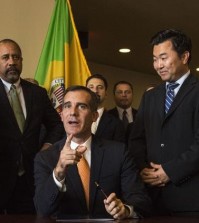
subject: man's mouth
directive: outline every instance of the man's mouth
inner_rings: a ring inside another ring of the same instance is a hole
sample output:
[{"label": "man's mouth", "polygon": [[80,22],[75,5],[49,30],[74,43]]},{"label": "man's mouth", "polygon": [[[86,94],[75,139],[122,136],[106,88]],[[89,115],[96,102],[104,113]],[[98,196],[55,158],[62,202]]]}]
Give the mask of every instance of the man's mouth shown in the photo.
[{"label": "man's mouth", "polygon": [[69,121],[68,123],[71,125],[76,125],[80,123],[76,121],[75,121]]},{"label": "man's mouth", "polygon": [[18,74],[19,74],[19,73],[18,69],[17,69],[13,67],[14,68],[11,68],[7,69],[7,73]]}]

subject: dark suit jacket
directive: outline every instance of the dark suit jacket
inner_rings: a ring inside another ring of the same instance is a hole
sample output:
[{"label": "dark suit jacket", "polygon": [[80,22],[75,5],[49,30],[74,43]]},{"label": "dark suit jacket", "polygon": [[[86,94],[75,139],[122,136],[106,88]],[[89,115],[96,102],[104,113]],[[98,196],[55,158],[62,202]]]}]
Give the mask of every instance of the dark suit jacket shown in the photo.
[{"label": "dark suit jacket", "polygon": [[44,124],[47,130],[47,134],[44,142],[53,143],[61,138],[64,132],[63,125],[57,112],[54,110],[48,97],[45,89],[23,80],[21,80],[21,84],[23,91],[26,106],[27,116],[25,123],[25,128],[23,134],[21,133],[14,115],[13,111],[11,107],[3,84],[0,79],[0,126],[0,198],[0,208],[5,207],[5,203],[9,200],[13,190],[15,186],[16,181],[18,172],[18,164],[22,154],[26,174],[28,182],[33,195],[34,188],[33,177],[33,161],[36,153],[40,150],[39,145],[39,139],[40,131],[42,123]]},{"label": "dark suit jacket", "polygon": [[98,125],[97,130],[95,134],[97,136],[101,138],[123,142],[125,141],[125,132],[124,127],[122,122],[113,116],[111,115],[106,111],[104,111]]},{"label": "dark suit jacket", "polygon": [[[137,110],[133,108],[132,109],[133,122],[128,125],[125,131],[125,140],[127,144],[128,142],[129,136],[132,129],[133,124],[136,118]],[[115,108],[108,110],[108,113],[114,116],[118,119],[120,120],[119,114],[117,109],[115,106]]]},{"label": "dark suit jacket", "polygon": [[67,168],[65,183],[67,189],[66,192],[60,192],[53,179],[52,173],[58,161],[59,155],[65,143],[65,139],[55,144],[52,148],[47,151],[41,152],[35,157],[35,177],[36,191],[34,201],[38,214],[44,216],[54,215],[58,216],[63,215],[70,217],[73,216],[110,217],[105,209],[103,200],[105,199],[103,194],[96,186],[94,182],[97,181],[108,195],[113,192],[114,192],[122,199],[125,204],[133,205],[136,212],[141,215],[147,214],[150,210],[150,200],[144,191],[143,185],[140,180],[137,174],[137,170],[134,165],[127,152],[123,143],[101,139],[93,136],[91,148],[91,165],[90,188],[90,207],[88,211],[81,181],[76,165],[72,165]]},{"label": "dark suit jacket", "polygon": [[157,207],[160,211],[179,212],[199,212],[199,129],[199,82],[194,76],[190,75],[184,82],[175,98],[173,103],[168,113],[165,115],[164,109],[165,93],[165,83],[145,93],[142,100],[133,128],[129,143],[129,148],[131,151],[140,170],[148,166],[150,162],[161,164],[164,170],[171,180],[166,186],[161,188],[153,187],[150,188],[150,192]]}]

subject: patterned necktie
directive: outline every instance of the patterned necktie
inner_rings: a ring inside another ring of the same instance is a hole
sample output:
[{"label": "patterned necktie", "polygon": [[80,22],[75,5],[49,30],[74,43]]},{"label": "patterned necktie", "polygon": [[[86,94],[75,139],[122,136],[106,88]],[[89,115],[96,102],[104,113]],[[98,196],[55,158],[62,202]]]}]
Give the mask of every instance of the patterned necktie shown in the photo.
[{"label": "patterned necktie", "polygon": [[23,112],[20,101],[19,100],[15,85],[12,85],[10,89],[9,96],[10,94],[10,100],[11,106],[14,112],[15,116],[16,119],[19,127],[22,133],[23,133],[24,128],[25,120]]},{"label": "patterned necktie", "polygon": [[79,161],[77,165],[79,174],[81,179],[84,191],[85,196],[88,209],[89,209],[89,190],[90,174],[90,169],[88,163],[84,157],[83,155],[80,161]]},{"label": "patterned necktie", "polygon": [[172,103],[173,103],[174,97],[175,96],[174,93],[174,89],[179,86],[179,84],[174,82],[175,83],[169,83],[167,86],[166,96],[165,101],[165,113],[166,113],[168,112],[170,108]]},{"label": "patterned necktie", "polygon": [[122,119],[124,126],[125,130],[126,129],[129,123],[128,120],[127,115],[127,111],[125,110],[124,109]]}]

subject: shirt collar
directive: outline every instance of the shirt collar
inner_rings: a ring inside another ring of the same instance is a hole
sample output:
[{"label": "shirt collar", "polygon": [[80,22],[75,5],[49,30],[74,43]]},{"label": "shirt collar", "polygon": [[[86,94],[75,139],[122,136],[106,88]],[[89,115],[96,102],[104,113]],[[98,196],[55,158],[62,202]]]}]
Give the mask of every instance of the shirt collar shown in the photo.
[{"label": "shirt collar", "polygon": [[[176,83],[177,83],[180,85],[176,88],[180,88],[182,84],[183,84],[185,80],[190,74],[190,69],[188,72],[184,74],[181,78],[176,81]],[[166,88],[167,86],[169,83],[170,82],[166,82]]]},{"label": "shirt collar", "polygon": [[[87,151],[90,150],[91,150],[91,144],[92,136],[90,136],[85,142],[80,145],[87,147]],[[71,141],[71,145],[70,143],[71,149],[75,150],[80,144],[75,143],[77,142]]]},{"label": "shirt collar", "polygon": [[123,111],[126,110],[127,114],[129,114],[130,113],[132,108],[131,109],[131,105],[129,108],[125,109],[124,109],[120,107],[117,106],[118,112],[121,114],[123,114]]},{"label": "shirt collar", "polygon": [[[4,85],[5,89],[7,93],[9,92],[12,84],[8,82],[7,82],[1,78],[0,78],[2,81]],[[20,86],[20,77],[17,82],[13,84],[17,87],[16,88],[17,90]]]}]

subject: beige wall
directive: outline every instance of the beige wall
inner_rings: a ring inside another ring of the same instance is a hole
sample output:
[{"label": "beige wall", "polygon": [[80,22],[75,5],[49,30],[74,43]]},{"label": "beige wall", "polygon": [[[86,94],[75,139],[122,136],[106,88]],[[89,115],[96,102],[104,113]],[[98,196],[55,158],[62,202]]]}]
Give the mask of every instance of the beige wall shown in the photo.
[{"label": "beige wall", "polygon": [[24,62],[24,66],[22,74],[22,77],[33,77],[34,75],[39,58],[43,44],[47,31],[55,0],[4,0],[6,1],[1,0],[0,7],[1,7],[0,18],[0,39],[6,38],[10,38],[18,42],[22,49],[23,53]]},{"label": "beige wall", "polygon": [[[45,38],[52,13],[54,6],[55,0],[36,0],[32,1],[28,0],[9,0],[3,1],[1,0],[0,26],[1,28],[0,35],[0,39],[7,38],[13,39],[18,42],[22,49],[24,58],[23,67],[22,77],[34,77],[34,75],[42,48]],[[157,76],[149,75],[144,74],[131,71],[124,70],[113,67],[98,64],[94,63],[88,63],[92,73],[102,73],[107,79],[109,83],[108,97],[106,103],[106,107],[110,108],[114,106],[114,103],[112,99],[112,90],[113,84],[117,81],[121,80],[125,80],[129,81],[133,84],[134,88],[134,94],[135,94],[133,106],[136,108],[138,107],[141,97],[146,87],[150,83],[157,83],[161,80]]]},{"label": "beige wall", "polygon": [[114,67],[99,64],[93,63],[89,62],[91,63],[88,63],[92,74],[99,73],[104,75],[107,80],[109,85],[108,90],[108,96],[105,104],[107,108],[111,108],[114,107],[113,94],[112,92],[113,86],[117,81],[123,80],[131,82],[134,88],[134,96],[133,107],[138,108],[140,103],[141,98],[147,86],[151,84],[157,84],[161,83],[161,81],[158,75],[150,75],[142,73],[126,70],[121,69]]}]

